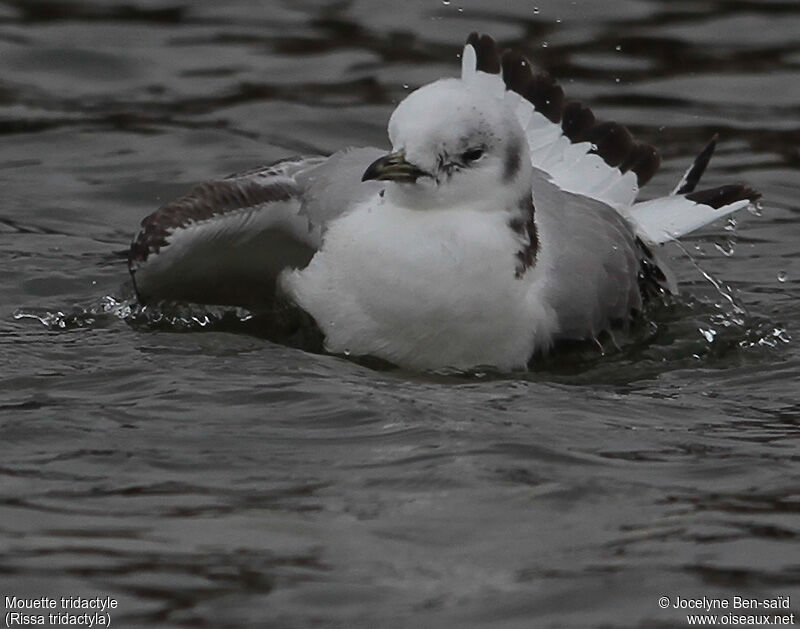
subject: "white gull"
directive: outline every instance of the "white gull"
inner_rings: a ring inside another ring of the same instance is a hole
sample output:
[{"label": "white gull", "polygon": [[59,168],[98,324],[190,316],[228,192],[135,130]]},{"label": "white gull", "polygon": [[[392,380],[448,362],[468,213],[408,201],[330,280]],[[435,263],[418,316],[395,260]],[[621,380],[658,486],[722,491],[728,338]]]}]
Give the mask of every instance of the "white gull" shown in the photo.
[{"label": "white gull", "polygon": [[461,78],[442,79],[414,91],[396,108],[389,121],[390,154],[376,149],[347,149],[331,156],[297,158],[207,184],[147,217],[132,245],[129,266],[141,302],[172,300],[264,307],[284,298],[314,317],[329,352],[373,356],[407,367],[426,369],[490,366],[503,370],[521,368],[562,339],[590,339],[640,316],[645,300],[658,293],[676,291],[667,267],[657,258],[653,247],[749,205],[759,194],[740,183],[698,192],[693,191],[715,147],[712,139],[670,196],[636,203],[637,192],[659,167],[658,153],[615,122],[598,123],[586,106],[564,102],[563,92],[546,73],[534,73],[527,58],[510,51],[500,54],[493,39],[472,33],[463,51]]}]

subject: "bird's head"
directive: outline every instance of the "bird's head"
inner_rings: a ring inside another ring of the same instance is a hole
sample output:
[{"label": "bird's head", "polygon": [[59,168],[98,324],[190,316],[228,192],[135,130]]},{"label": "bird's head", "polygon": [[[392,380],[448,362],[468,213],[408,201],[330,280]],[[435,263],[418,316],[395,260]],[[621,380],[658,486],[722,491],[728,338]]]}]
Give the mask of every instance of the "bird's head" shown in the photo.
[{"label": "bird's head", "polygon": [[363,175],[363,180],[387,180],[386,194],[398,205],[424,210],[457,207],[495,207],[486,203],[486,199],[496,199],[498,208],[505,199],[517,199],[530,191],[531,164],[526,140],[522,129],[514,114],[501,98],[485,93],[459,79],[444,79],[425,86],[410,94],[395,110],[389,122],[389,135],[393,148],[392,152],[372,163]]}]

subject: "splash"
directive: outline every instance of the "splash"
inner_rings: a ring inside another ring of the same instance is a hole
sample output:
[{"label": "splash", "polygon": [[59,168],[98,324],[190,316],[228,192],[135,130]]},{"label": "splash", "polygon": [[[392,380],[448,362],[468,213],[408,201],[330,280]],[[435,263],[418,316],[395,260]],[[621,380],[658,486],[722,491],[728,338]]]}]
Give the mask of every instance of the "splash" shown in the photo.
[{"label": "splash", "polygon": [[235,321],[243,324],[253,319],[253,313],[243,308],[230,308],[184,304],[171,304],[154,307],[139,304],[134,298],[122,299],[106,294],[98,303],[83,307],[77,307],[70,311],[52,311],[41,309],[18,309],[13,316],[16,320],[33,319],[52,330],[67,330],[104,327],[123,321],[135,326],[139,326],[176,331],[187,331],[213,328],[224,323]]},{"label": "splash", "polygon": [[188,332],[208,331],[247,334],[282,344],[312,352],[323,353],[323,336],[312,318],[294,305],[283,302],[276,303],[268,310],[256,312],[240,307],[161,302],[152,306],[139,304],[135,297],[123,298],[107,295],[94,304],[75,308],[69,311],[36,309],[18,309],[13,315],[16,320],[31,319],[37,321],[51,331],[64,331],[110,327],[123,322],[138,330],[145,331]]},{"label": "splash", "polygon": [[700,275],[711,285],[721,300],[714,300],[709,304],[696,299],[688,301],[703,317],[701,310],[708,310],[709,305],[714,309],[703,316],[705,320],[696,328],[706,345],[705,352],[697,352],[695,358],[701,358],[702,354],[715,355],[728,352],[731,348],[746,349],[768,348],[774,349],[791,342],[791,336],[785,327],[762,317],[749,313],[737,297],[733,288],[706,271],[682,243],[676,241],[676,245],[680,248]]}]

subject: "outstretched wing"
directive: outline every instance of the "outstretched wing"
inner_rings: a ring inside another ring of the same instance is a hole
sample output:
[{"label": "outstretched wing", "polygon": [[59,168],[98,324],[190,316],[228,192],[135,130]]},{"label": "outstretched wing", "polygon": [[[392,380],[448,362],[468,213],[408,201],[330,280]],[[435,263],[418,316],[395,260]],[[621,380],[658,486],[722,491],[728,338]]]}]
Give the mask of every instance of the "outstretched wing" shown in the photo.
[{"label": "outstretched wing", "polygon": [[[542,171],[563,191],[581,194],[610,205],[631,222],[640,237],[654,244],[679,237],[722,217],[745,207],[760,196],[758,192],[742,184],[735,184],[698,192],[693,192],[713,153],[716,137],[700,153],[671,195],[643,203],[634,203],[639,189],[650,180],[660,166],[660,156],[654,147],[636,140],[624,125],[614,122],[599,122],[591,110],[578,102],[566,102],[562,88],[545,72],[534,72],[530,61],[519,53],[507,50],[501,54],[491,36],[472,33],[468,38],[462,59],[462,80],[479,84],[481,88],[503,97],[509,102],[526,133],[533,165]],[[538,192],[534,184],[534,202]]]},{"label": "outstretched wing", "polygon": [[640,235],[648,241],[657,244],[677,239],[718,219],[745,208],[760,198],[759,192],[743,184],[728,184],[714,188],[680,195],[672,195],[634,204],[628,215]]},{"label": "outstretched wing", "polygon": [[729,184],[699,191],[694,191],[714,152],[718,137],[716,134],[697,156],[676,186],[671,195],[635,204],[630,209],[628,215],[642,237],[653,243],[661,243],[678,238],[720,218],[746,207],[760,198],[759,192],[743,184]]},{"label": "outstretched wing", "polygon": [[342,151],[328,158],[319,156],[292,158],[271,165],[200,185],[186,196],[164,206],[144,219],[130,249],[129,268],[138,297],[144,304],[162,300],[259,307],[267,305],[274,299],[277,276],[286,268],[302,268],[309,262],[320,245],[322,235],[328,222],[345,211],[361,198],[375,192],[375,185],[361,184],[360,177],[370,162],[383,153],[377,149],[354,149]]},{"label": "outstretched wing", "polygon": [[599,122],[589,108],[578,102],[568,102],[561,87],[545,71],[534,72],[531,62],[521,54],[510,50],[500,52],[491,36],[472,33],[467,40],[462,60],[462,80],[481,83],[482,87],[500,94],[510,104],[526,134],[533,165],[545,172],[562,190],[582,194],[619,208],[632,205],[640,187],[649,181],[660,165],[660,156],[654,147],[636,140],[624,126],[615,122]]}]

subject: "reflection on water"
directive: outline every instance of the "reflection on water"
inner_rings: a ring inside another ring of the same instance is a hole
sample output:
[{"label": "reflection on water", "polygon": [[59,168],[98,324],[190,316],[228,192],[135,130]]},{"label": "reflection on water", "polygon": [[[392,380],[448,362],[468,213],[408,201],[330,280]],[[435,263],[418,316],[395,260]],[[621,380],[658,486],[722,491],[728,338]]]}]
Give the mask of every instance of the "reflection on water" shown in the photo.
[{"label": "reflection on water", "polygon": [[[121,602],[112,621],[130,627],[208,626],[672,627],[686,620],[658,606],[658,596],[792,596],[792,610],[800,599],[796,556],[798,497],[800,267],[797,254],[800,147],[800,9],[794,0],[706,0],[690,3],[643,0],[384,2],[345,0],[186,2],[178,0],[0,0],[0,182],[3,192],[0,208],[0,421],[4,450],[0,512],[2,592],[16,596],[111,595]],[[128,297],[123,253],[142,216],[201,181],[301,152],[331,152],[346,145],[386,145],[385,123],[394,105],[415,86],[457,72],[459,47],[470,30],[482,30],[523,51],[559,78],[570,98],[586,100],[603,118],[620,120],[663,151],[664,167],[644,192],[653,197],[668,191],[704,142],[716,132],[722,139],[704,183],[745,180],[765,194],[762,211],[713,226],[665,250],[681,282],[682,296],[658,307],[631,339],[614,339],[552,356],[527,374],[419,374],[302,351],[309,341],[288,325],[276,336],[246,311],[187,307],[144,310]]]}]

